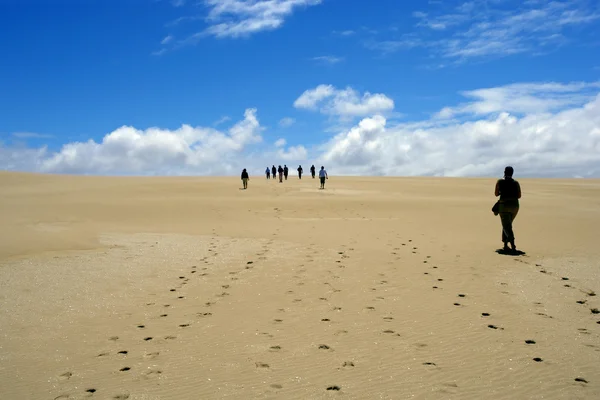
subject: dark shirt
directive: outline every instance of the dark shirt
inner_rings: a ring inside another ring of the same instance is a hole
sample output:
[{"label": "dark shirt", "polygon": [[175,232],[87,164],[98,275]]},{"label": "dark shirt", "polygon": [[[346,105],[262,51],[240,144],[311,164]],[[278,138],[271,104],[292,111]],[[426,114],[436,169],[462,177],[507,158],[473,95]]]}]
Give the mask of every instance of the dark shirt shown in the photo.
[{"label": "dark shirt", "polygon": [[243,171],[241,175],[241,179],[248,179],[249,177],[249,176],[247,172],[248,171]]},{"label": "dark shirt", "polygon": [[517,205],[519,204],[518,195],[520,190],[520,186],[517,180],[510,179],[500,179],[498,182],[500,197],[500,202],[507,203]]},{"label": "dark shirt", "polygon": [[281,166],[278,170],[279,173],[282,173],[284,171],[282,167]]}]

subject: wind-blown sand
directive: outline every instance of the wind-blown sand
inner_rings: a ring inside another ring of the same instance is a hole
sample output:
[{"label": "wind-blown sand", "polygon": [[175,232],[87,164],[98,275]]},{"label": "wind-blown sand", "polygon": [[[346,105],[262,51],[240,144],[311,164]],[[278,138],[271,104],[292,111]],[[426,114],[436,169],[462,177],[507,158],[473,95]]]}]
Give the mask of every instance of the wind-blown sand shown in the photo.
[{"label": "wind-blown sand", "polygon": [[500,246],[500,220],[492,214],[494,179],[374,178],[330,178],[324,191],[317,190],[318,180],[292,177],[282,184],[253,176],[246,192],[237,178],[135,178],[52,176],[0,172],[0,399],[330,399],[600,399],[600,315],[591,311],[600,307],[600,264],[600,182],[592,180],[520,180],[524,194],[515,224],[517,246],[527,253],[519,257],[496,254]]}]

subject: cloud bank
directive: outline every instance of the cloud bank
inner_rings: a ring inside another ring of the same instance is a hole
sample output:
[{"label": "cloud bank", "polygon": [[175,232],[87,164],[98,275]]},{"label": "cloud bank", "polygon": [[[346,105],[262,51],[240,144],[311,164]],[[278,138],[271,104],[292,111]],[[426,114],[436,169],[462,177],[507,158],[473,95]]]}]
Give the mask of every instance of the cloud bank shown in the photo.
[{"label": "cloud bank", "polygon": [[267,164],[323,164],[334,175],[475,176],[499,176],[506,164],[514,165],[517,176],[560,177],[600,177],[600,90],[597,83],[524,83],[462,92],[466,102],[446,107],[425,120],[392,124],[381,112],[389,109],[394,103],[387,103],[387,96],[366,94],[361,96],[352,88],[340,90],[330,85],[322,85],[304,92],[295,102],[296,107],[340,115],[360,116],[356,124],[321,143],[311,146],[296,144],[288,147],[285,138],[265,144],[256,109],[247,109],[243,118],[226,131],[185,125],[175,130],[153,128],[142,130],[124,126],[109,133],[99,142],[92,141],[67,143],[55,152],[46,147],[34,148],[0,143],[0,168],[11,170],[87,174],[178,175],[237,175],[242,168],[249,168],[250,173],[261,174]]}]

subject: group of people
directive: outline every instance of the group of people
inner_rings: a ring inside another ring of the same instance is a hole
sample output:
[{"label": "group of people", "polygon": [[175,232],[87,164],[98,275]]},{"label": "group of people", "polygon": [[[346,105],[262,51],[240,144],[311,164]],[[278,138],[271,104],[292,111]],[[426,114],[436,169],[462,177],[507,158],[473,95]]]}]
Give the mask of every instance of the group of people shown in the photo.
[{"label": "group of people", "polygon": [[[513,222],[517,215],[520,207],[519,200],[522,196],[521,189],[519,182],[513,179],[514,169],[512,166],[507,166],[504,171],[504,178],[497,181],[495,187],[495,196],[499,198],[493,209],[494,214],[500,216],[502,227],[502,234],[503,250],[506,252],[516,252],[515,237],[513,229]],[[287,179],[289,170],[287,166],[281,167],[281,164],[277,169],[273,164],[272,168],[266,167],[266,179],[270,179],[272,174],[274,180],[278,172],[280,183]],[[325,185],[325,181],[328,177],[326,170],[322,166],[319,172],[320,184],[320,189],[324,189]],[[241,176],[243,183],[244,189],[247,189],[249,177],[247,170],[243,169]],[[297,168],[298,174],[298,178],[301,179],[303,170],[301,165]],[[310,168],[312,178],[314,179],[316,170],[314,164]]]},{"label": "group of people", "polygon": [[[271,179],[271,175],[275,179],[278,173],[279,181],[281,184],[285,178],[287,181],[289,173],[289,169],[286,164],[282,167],[280,164],[277,169],[274,164],[271,168],[267,167],[265,173],[267,179]],[[325,189],[325,180],[329,178],[326,170],[322,165],[319,173],[320,185],[320,189]],[[248,185],[249,175],[246,169],[244,168],[241,174],[241,179],[243,183],[243,188],[247,189]],[[297,170],[299,179],[302,179],[303,168],[300,164]],[[316,175],[316,169],[313,164],[310,169],[313,180]]]}]

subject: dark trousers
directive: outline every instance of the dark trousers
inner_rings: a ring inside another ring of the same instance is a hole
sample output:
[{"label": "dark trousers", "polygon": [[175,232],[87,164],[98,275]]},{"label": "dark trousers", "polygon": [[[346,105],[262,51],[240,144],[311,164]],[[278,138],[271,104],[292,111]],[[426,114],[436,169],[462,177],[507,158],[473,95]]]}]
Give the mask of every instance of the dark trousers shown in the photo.
[{"label": "dark trousers", "polygon": [[499,208],[499,213],[502,225],[502,242],[505,244],[514,242],[515,238],[513,228],[513,222],[517,215],[519,210],[519,206],[504,204],[500,203]]}]

